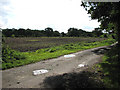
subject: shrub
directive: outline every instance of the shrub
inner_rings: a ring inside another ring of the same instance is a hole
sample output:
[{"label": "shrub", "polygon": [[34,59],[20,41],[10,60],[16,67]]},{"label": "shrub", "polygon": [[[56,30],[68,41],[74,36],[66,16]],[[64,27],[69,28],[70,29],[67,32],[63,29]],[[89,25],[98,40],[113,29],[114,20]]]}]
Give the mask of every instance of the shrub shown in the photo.
[{"label": "shrub", "polygon": [[25,59],[25,55],[24,55],[21,53],[17,51],[13,50],[7,46],[3,45],[2,48],[2,62],[5,63],[3,62],[8,63],[8,62],[11,63],[16,60],[18,60]]},{"label": "shrub", "polygon": [[13,38],[16,36],[13,34],[10,36]]}]

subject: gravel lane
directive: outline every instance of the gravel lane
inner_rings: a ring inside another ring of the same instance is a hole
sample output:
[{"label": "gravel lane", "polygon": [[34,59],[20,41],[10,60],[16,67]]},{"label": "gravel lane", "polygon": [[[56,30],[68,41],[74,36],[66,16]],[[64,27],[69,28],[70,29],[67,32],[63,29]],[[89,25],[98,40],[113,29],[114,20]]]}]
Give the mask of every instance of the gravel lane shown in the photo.
[{"label": "gravel lane", "polygon": [[[78,71],[76,70],[82,71],[90,66],[91,66],[96,63],[99,62],[102,56],[106,49],[107,50],[111,48],[107,46],[102,46],[104,47],[100,47],[86,50],[75,53],[73,53],[74,57],[66,57],[62,56],[54,59],[50,59],[45,61],[41,61],[36,63],[23,66],[10,69],[2,71],[2,88],[38,88],[43,87],[42,84],[42,83],[46,77],[57,75],[60,75],[66,73],[73,72]],[[33,75],[33,71],[36,70],[41,70],[39,69],[44,69],[48,70],[48,72],[43,74],[37,75]],[[83,64],[86,66],[82,67],[78,67],[79,64]]]}]

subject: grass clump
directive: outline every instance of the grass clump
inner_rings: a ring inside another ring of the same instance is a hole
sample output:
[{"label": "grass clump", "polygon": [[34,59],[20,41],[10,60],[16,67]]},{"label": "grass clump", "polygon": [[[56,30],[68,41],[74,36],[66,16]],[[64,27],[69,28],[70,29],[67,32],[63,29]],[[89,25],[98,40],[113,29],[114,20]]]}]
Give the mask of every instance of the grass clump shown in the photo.
[{"label": "grass clump", "polygon": [[5,45],[3,45],[2,50],[2,61],[3,65],[2,63],[2,68],[5,69],[13,67],[17,66],[15,65],[17,61],[18,63],[19,61],[22,62],[20,61],[24,62],[25,58],[26,58],[24,54],[18,51],[16,51],[12,49]]},{"label": "grass clump", "polygon": [[116,41],[112,39],[107,39],[109,40],[105,40],[100,42],[93,42],[89,43],[91,42],[85,43],[86,42],[78,43],[74,43],[73,45],[73,43],[57,46],[56,46],[49,48],[40,49],[33,52],[19,52],[11,49],[7,47],[8,48],[4,47],[6,48],[3,47],[3,56],[2,56],[3,58],[2,63],[3,61],[2,68],[2,69],[6,69],[14,67],[28,64],[36,62],[43,60],[54,58],[59,57],[59,56],[72,53],[83,50],[97,47],[102,46],[109,45],[113,43],[114,42]]},{"label": "grass clump", "polygon": [[105,54],[101,63],[97,65],[99,69],[99,70],[102,74],[101,81],[103,82],[105,87],[108,88],[120,88],[120,81],[119,77],[120,75],[119,68],[120,64],[118,58],[118,51],[119,53],[118,47],[120,46],[115,45],[117,46],[113,46],[111,50],[110,50]]}]

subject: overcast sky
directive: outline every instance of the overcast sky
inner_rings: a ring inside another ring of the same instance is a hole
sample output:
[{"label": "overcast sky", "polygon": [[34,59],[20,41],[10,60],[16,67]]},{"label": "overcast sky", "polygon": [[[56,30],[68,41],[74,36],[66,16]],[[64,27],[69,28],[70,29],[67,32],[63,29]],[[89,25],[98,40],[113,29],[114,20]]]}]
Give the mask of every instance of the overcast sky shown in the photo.
[{"label": "overcast sky", "polygon": [[91,20],[88,14],[87,15],[87,11],[85,11],[83,7],[80,6],[81,2],[81,0],[0,0],[0,27],[3,28],[25,28],[44,30],[46,27],[50,27],[54,29],[52,30],[57,30],[60,32],[67,32],[67,30],[71,27],[72,27],[85,30],[87,31],[91,31],[95,28],[99,27],[99,22],[98,24],[97,20]]}]

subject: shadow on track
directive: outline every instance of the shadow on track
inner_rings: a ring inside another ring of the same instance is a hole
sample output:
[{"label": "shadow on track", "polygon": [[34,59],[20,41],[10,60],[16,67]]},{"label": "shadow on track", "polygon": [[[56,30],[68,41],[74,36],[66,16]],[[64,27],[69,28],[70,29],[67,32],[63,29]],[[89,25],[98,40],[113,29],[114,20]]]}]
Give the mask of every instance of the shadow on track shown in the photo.
[{"label": "shadow on track", "polygon": [[[110,58],[106,59],[106,61],[102,61],[100,64],[100,65],[102,69],[102,71],[100,72],[102,76],[101,77],[102,79],[106,81],[106,82],[102,82],[101,80],[97,79],[96,80],[97,74],[94,72],[84,71],[80,72],[76,72],[66,73],[62,75],[51,76],[44,79],[44,87],[46,88],[50,88],[54,90],[56,90],[58,88],[62,88],[64,90],[74,90],[76,88],[118,88],[119,87],[118,80],[119,77],[117,76],[120,75],[120,73],[118,73],[118,68],[119,64],[117,58],[117,53],[119,53],[115,51],[119,51],[115,48],[117,47],[110,46],[107,48],[100,48],[96,50],[92,51],[93,52],[98,55],[104,54],[108,57]],[[114,87],[108,86],[105,84],[107,83],[111,85],[113,84],[111,83],[114,83]],[[110,82],[106,80],[110,80],[112,82]],[[110,74],[107,74],[108,73]]]},{"label": "shadow on track", "polygon": [[56,90],[58,88],[62,88],[64,90],[74,90],[76,88],[102,88],[104,87],[102,83],[103,82],[101,82],[97,80],[93,79],[93,76],[95,76],[95,73],[93,73],[86,71],[81,71],[83,72],[76,73],[72,72],[70,73],[66,73],[62,75],[58,75],[45,78],[44,83],[44,87],[47,88],[53,88],[51,89]]}]

